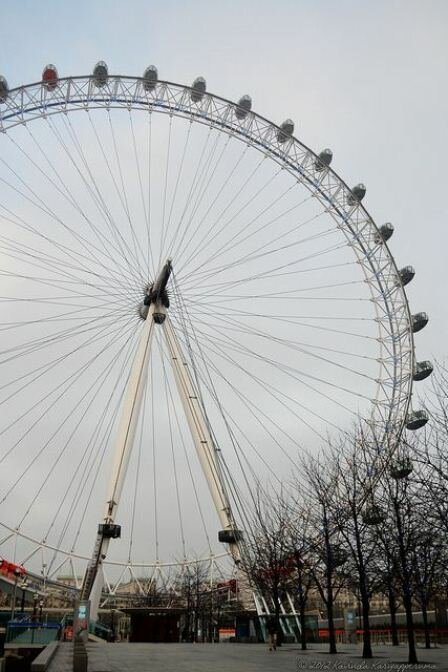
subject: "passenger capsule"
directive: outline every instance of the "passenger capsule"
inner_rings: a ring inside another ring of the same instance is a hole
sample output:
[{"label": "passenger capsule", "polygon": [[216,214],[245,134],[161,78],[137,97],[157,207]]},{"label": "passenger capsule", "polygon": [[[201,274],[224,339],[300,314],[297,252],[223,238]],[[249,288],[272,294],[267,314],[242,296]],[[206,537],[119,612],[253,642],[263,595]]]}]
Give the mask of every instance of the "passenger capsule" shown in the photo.
[{"label": "passenger capsule", "polygon": [[252,105],[252,101],[250,95],[245,95],[240,98],[235,109],[235,116],[240,120],[245,118],[251,109]]},{"label": "passenger capsule", "polygon": [[333,567],[339,567],[343,565],[347,562],[348,558],[348,554],[346,550],[335,544],[331,544],[329,549],[330,553],[329,554],[329,560],[331,557],[331,560]]},{"label": "passenger capsule", "polygon": [[324,170],[329,167],[332,161],[333,155],[332,151],[327,148],[321,151],[315,161],[314,165],[316,172],[320,172]]},{"label": "passenger capsule", "polygon": [[158,312],[154,311],[153,314],[153,321],[157,324],[163,324],[166,318],[166,313],[157,311]]},{"label": "passenger capsule", "polygon": [[411,316],[412,324],[412,333],[416,333],[423,329],[427,325],[429,318],[426,312],[419,312]]},{"label": "passenger capsule", "polygon": [[289,137],[293,134],[294,130],[294,122],[290,119],[286,119],[281,125],[279,130],[277,132],[277,139],[279,143],[283,143],[287,141]]},{"label": "passenger capsule", "polygon": [[366,188],[364,184],[360,183],[353,187],[351,191],[348,196],[347,201],[349,205],[353,206],[362,201],[366,193]]},{"label": "passenger capsule", "polygon": [[408,456],[404,458],[400,459],[393,462],[390,469],[390,474],[393,479],[398,480],[407,478],[411,474],[413,470],[413,466],[412,462]]},{"label": "passenger capsule", "polygon": [[138,308],[138,312],[139,316],[142,320],[146,320],[148,316],[149,310],[149,306],[144,304],[145,303],[141,303]]},{"label": "passenger capsule", "polygon": [[383,225],[379,228],[378,232],[375,236],[375,242],[378,243],[387,242],[392,236],[394,232],[394,228],[392,224],[388,222]]},{"label": "passenger capsule", "polygon": [[197,77],[194,81],[192,85],[192,90],[190,96],[192,101],[196,103],[201,101],[206,91],[206,80],[202,77]]},{"label": "passenger capsule", "polygon": [[0,76],[0,103],[2,103],[6,101],[9,93],[9,89],[7,81],[3,76]]},{"label": "passenger capsule", "polygon": [[95,86],[99,88],[103,87],[107,83],[108,77],[108,69],[107,64],[103,61],[99,61],[95,66],[93,70],[93,79]]},{"label": "passenger capsule", "polygon": [[365,510],[363,514],[363,520],[365,524],[369,526],[373,526],[380,525],[385,519],[385,513],[381,507],[375,504],[370,504]]},{"label": "passenger capsule", "polygon": [[52,91],[57,87],[58,79],[58,74],[57,70],[55,66],[49,63],[44,69],[42,73],[42,81],[43,85],[47,90]]},{"label": "passenger capsule", "polygon": [[243,534],[241,530],[235,529],[231,529],[227,528],[219,531],[218,534],[218,539],[220,543],[235,544],[243,539]]},{"label": "passenger capsule", "polygon": [[402,285],[405,286],[411,282],[415,275],[415,270],[412,266],[408,265],[410,266],[406,266],[399,270],[399,274],[400,280]]},{"label": "passenger capsule", "polygon": [[413,378],[414,381],[420,381],[425,379],[431,375],[433,371],[433,366],[432,362],[428,360],[425,360],[417,363],[416,362]]},{"label": "passenger capsule", "polygon": [[143,76],[143,86],[146,91],[152,91],[156,86],[158,78],[158,70],[153,64],[145,69]]},{"label": "passenger capsule", "polygon": [[408,415],[406,423],[406,428],[409,430],[414,431],[421,428],[427,424],[429,417],[426,411],[422,410],[418,410],[413,412]]}]

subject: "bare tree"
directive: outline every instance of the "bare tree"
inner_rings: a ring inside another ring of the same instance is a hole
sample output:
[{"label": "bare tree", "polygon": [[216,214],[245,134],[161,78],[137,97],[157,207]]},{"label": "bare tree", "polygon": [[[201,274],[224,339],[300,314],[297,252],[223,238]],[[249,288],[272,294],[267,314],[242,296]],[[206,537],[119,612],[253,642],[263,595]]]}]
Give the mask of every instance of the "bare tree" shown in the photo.
[{"label": "bare tree", "polygon": [[[309,507],[304,505],[304,502],[299,500],[294,505],[295,512],[292,516],[290,538],[290,562],[294,569],[291,591],[298,606],[301,632],[301,650],[307,650],[307,634],[306,611],[308,604],[310,592],[314,584],[313,569],[316,562],[314,548],[314,531],[311,522],[311,516]],[[298,492],[302,492],[300,485],[297,481],[296,486]]]},{"label": "bare tree", "polygon": [[405,608],[408,645],[408,664],[417,664],[417,659],[413,613],[413,589],[414,581],[412,561],[412,554],[417,542],[417,528],[415,522],[415,500],[407,478],[391,478],[389,473],[385,470],[383,481],[385,494],[389,505],[389,513],[391,524],[388,529],[389,539],[393,538],[397,546],[398,567],[404,610]]},{"label": "bare tree", "polygon": [[329,638],[329,653],[337,653],[336,638],[336,631],[334,619],[335,600],[344,583],[344,576],[339,569],[346,561],[347,555],[340,545],[340,536],[335,518],[335,511],[337,472],[334,462],[327,457],[325,461],[311,458],[304,460],[303,465],[307,480],[311,500],[307,503],[310,507],[313,522],[316,532],[311,543],[313,548],[315,561],[310,569],[314,582],[327,611]]},{"label": "bare tree", "polygon": [[374,587],[372,567],[375,547],[374,538],[375,534],[373,529],[380,520],[381,514],[379,507],[373,504],[373,494],[369,466],[372,462],[371,449],[371,441],[359,427],[353,434],[350,440],[346,440],[333,449],[333,460],[337,468],[337,486],[335,494],[335,520],[341,537],[350,556],[351,564],[356,575],[362,611],[363,633],[363,658],[372,658],[371,632],[369,619],[370,611],[370,598]]},{"label": "bare tree", "polygon": [[250,533],[246,535],[246,551],[244,559],[244,568],[255,587],[273,606],[275,620],[277,632],[281,634],[281,625],[280,620],[281,606],[290,585],[293,568],[290,557],[291,553],[291,544],[290,540],[292,524],[292,510],[290,504],[286,502],[282,495],[268,495],[265,490],[258,489]]}]

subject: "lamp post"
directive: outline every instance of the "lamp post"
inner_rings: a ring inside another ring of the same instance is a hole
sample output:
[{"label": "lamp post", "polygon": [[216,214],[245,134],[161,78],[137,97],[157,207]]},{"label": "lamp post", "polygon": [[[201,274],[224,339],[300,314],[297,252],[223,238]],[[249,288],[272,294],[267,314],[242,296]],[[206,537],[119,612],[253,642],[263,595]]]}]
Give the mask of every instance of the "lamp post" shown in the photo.
[{"label": "lamp post", "polygon": [[37,616],[37,605],[39,597],[38,593],[34,593],[33,598],[33,605],[32,620],[35,621]]},{"label": "lamp post", "polygon": [[24,578],[21,583],[20,587],[22,591],[21,606],[21,610],[20,610],[22,614],[24,613],[25,603],[26,588],[28,584],[28,581]]},{"label": "lamp post", "polygon": [[11,620],[14,620],[16,603],[17,591],[17,586],[19,578],[21,575],[21,571],[17,568],[15,568],[14,571],[15,580],[14,585],[12,602],[11,609]]},{"label": "lamp post", "polygon": [[112,609],[111,612],[111,623],[112,641],[114,642],[116,641],[115,622],[115,609]]}]

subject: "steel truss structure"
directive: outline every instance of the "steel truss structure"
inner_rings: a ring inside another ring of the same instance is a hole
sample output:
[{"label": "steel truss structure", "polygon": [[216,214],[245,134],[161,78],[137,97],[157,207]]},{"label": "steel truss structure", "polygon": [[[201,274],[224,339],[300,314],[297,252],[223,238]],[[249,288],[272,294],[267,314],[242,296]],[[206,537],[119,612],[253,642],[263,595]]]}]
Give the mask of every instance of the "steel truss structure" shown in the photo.
[{"label": "steel truss structure", "polygon": [[158,81],[153,90],[145,90],[143,78],[110,75],[105,85],[99,90],[91,76],[60,79],[56,89],[49,91],[39,83],[12,89],[0,112],[0,130],[5,132],[19,124],[25,124],[45,116],[97,108],[119,108],[158,112],[182,117],[217,128],[240,139],[263,152],[296,177],[316,196],[336,223],[352,249],[363,271],[377,310],[378,337],[383,349],[378,385],[387,396],[387,401],[380,401],[379,397],[371,420],[379,427],[384,429],[384,444],[396,443],[406,422],[412,391],[412,378],[415,364],[413,339],[409,306],[396,263],[372,218],[359,201],[353,202],[352,189],[330,168],[316,172],[318,155],[294,137],[279,141],[279,127],[256,113],[250,111],[243,120],[237,116],[235,103],[206,92],[198,103],[191,99],[191,88],[169,82]]},{"label": "steel truss structure", "polygon": [[[0,132],[7,133],[16,126],[27,125],[39,119],[97,109],[121,109],[149,114],[156,113],[177,117],[221,131],[255,149],[276,163],[307,189],[320,204],[345,239],[362,271],[376,314],[377,334],[380,350],[376,397],[373,401],[370,421],[385,451],[393,451],[406,424],[410,409],[415,364],[412,319],[400,272],[381,232],[359,199],[353,197],[353,190],[328,166],[319,166],[319,155],[278,126],[252,111],[242,115],[237,104],[207,92],[195,100],[190,87],[159,80],[148,90],[143,78],[110,75],[100,88],[91,76],[61,78],[51,90],[40,82],[11,90],[0,107]],[[191,378],[182,373],[182,350],[168,317],[162,328],[166,337],[176,379],[192,433],[198,436],[196,443],[212,445],[206,419],[198,412],[199,404],[194,408]],[[75,578],[79,573],[77,562],[89,560],[87,556],[55,547],[3,523],[5,541],[20,536],[36,545],[23,562],[40,555],[45,572],[47,552],[58,551],[64,559],[51,570],[48,580],[54,579],[61,570],[69,568]],[[219,468],[211,455],[202,454],[202,464],[223,529],[236,529],[228,498],[223,493]],[[133,438],[126,444],[127,429],[122,427],[110,495],[104,520],[108,524],[114,521]],[[112,596],[128,571],[138,585],[137,568],[152,568],[153,572],[164,572],[164,567],[179,566],[183,563],[151,563],[125,564],[111,561],[104,558],[104,586]],[[144,329],[140,354],[136,355],[134,381],[144,369],[154,326],[152,304]],[[112,582],[107,575],[108,568],[122,567],[120,582]],[[142,387],[139,382],[126,403],[132,407],[136,397],[141,401]],[[108,541],[97,550],[97,558],[106,555]],[[102,578],[97,584],[96,603],[100,600]],[[94,576],[86,594],[91,594]],[[133,422],[134,432],[138,409]]]}]

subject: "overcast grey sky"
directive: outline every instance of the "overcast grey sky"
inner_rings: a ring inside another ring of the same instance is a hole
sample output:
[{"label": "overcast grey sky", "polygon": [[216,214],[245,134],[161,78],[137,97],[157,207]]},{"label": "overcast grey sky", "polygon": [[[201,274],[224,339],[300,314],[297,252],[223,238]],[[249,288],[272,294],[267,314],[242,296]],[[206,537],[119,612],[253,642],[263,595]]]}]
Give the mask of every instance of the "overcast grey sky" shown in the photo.
[{"label": "overcast grey sky", "polygon": [[1,6],[0,47],[0,70],[11,87],[40,80],[43,65],[54,62],[61,76],[89,74],[97,60],[105,59],[112,74],[141,75],[148,64],[156,64],[160,78],[189,85],[198,74],[206,78],[209,91],[236,101],[245,93],[251,94],[255,111],[279,124],[288,116],[296,122],[295,136],[316,151],[329,146],[334,152],[333,167],[350,186],[362,181],[367,185],[366,206],[378,225],[390,220],[396,228],[390,246],[399,266],[413,264],[417,275],[408,289],[412,312],[427,310],[431,323],[416,339],[417,359],[445,358],[448,327],[445,305],[447,222],[445,164],[448,148],[446,75],[448,60],[448,1],[308,1],[300,0],[203,2],[146,1],[10,2],[3,0]]},{"label": "overcast grey sky", "polygon": [[149,63],[157,64],[161,78],[189,84],[198,75],[205,75],[210,90],[233,100],[248,92],[252,96],[255,110],[277,122],[289,116],[295,120],[297,137],[314,149],[329,145],[334,151],[334,167],[350,184],[362,180],[367,184],[366,206],[377,222],[392,221],[397,230],[391,245],[399,264],[414,263],[418,275],[408,290],[413,310],[428,310],[432,324],[417,338],[418,357],[445,356],[447,329],[444,303],[447,209],[445,201],[445,164],[448,148],[446,75],[448,62],[448,3],[443,0],[357,1],[353,0],[201,1],[184,2],[120,1],[34,2],[3,0],[0,33],[0,70],[12,86],[38,80],[46,62],[56,63],[61,75],[89,73],[96,60],[105,59],[114,73],[139,75]]}]

